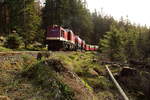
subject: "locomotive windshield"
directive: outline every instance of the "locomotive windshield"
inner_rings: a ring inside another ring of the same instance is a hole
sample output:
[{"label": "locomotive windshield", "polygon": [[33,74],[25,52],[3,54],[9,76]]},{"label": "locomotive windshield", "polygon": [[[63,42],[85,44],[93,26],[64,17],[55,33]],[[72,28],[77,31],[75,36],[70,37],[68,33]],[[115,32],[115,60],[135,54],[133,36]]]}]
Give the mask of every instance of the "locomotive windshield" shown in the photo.
[{"label": "locomotive windshield", "polygon": [[54,34],[59,33],[59,30],[57,29],[51,29],[50,32],[50,34]]},{"label": "locomotive windshield", "polygon": [[59,37],[60,33],[60,28],[55,27],[57,28],[49,27],[47,32],[47,36],[50,37]]}]

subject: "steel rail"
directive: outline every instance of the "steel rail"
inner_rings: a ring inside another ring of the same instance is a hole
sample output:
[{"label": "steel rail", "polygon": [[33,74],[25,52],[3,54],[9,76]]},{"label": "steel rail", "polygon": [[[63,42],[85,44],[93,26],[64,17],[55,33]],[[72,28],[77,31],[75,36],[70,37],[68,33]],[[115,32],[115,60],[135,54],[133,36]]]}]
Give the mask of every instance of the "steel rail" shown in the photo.
[{"label": "steel rail", "polygon": [[125,100],[129,100],[129,99],[119,84],[116,80],[108,67],[108,65],[105,65],[106,68],[112,80],[120,93],[124,99]]}]

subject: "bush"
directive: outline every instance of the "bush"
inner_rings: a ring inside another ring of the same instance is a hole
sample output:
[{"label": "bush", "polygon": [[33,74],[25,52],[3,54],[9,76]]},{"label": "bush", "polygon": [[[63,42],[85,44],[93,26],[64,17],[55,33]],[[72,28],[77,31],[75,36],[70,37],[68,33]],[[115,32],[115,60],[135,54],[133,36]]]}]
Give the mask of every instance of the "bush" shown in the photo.
[{"label": "bush", "polygon": [[17,34],[11,34],[9,35],[8,35],[7,39],[6,37],[5,47],[13,49],[16,49],[20,47],[18,46],[20,46],[22,42],[21,37]]}]

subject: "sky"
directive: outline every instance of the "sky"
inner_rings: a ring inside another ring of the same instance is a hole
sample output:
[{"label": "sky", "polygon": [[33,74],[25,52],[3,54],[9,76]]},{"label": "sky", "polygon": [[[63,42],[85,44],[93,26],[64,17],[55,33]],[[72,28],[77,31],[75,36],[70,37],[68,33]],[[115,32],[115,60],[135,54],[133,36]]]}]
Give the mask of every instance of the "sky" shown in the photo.
[{"label": "sky", "polygon": [[[85,0],[87,1],[87,5],[91,12],[95,9],[104,15],[110,15],[114,17],[114,18],[118,20],[122,17],[127,18],[133,23],[144,25],[150,26],[150,0]],[[45,0],[40,0],[43,1]]]},{"label": "sky", "polygon": [[93,10],[95,9],[102,13],[103,14],[111,15],[115,18],[119,20],[121,17],[122,15],[125,18],[127,18],[133,23],[144,25],[150,26],[150,0],[87,0],[88,6],[88,7],[91,11],[95,11]]}]

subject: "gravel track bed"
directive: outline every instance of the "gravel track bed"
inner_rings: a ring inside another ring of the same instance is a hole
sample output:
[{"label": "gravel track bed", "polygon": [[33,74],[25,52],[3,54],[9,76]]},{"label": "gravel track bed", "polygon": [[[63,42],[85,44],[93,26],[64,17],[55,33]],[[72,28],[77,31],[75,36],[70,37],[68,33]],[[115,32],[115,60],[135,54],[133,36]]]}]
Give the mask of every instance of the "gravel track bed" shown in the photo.
[{"label": "gravel track bed", "polygon": [[38,53],[41,51],[24,51],[26,52],[22,51],[24,52],[20,51],[22,52],[0,52],[0,63],[4,62],[5,61],[9,61],[14,62],[18,60],[22,60],[21,56],[22,58],[22,55],[27,54],[28,54],[36,58]]}]

